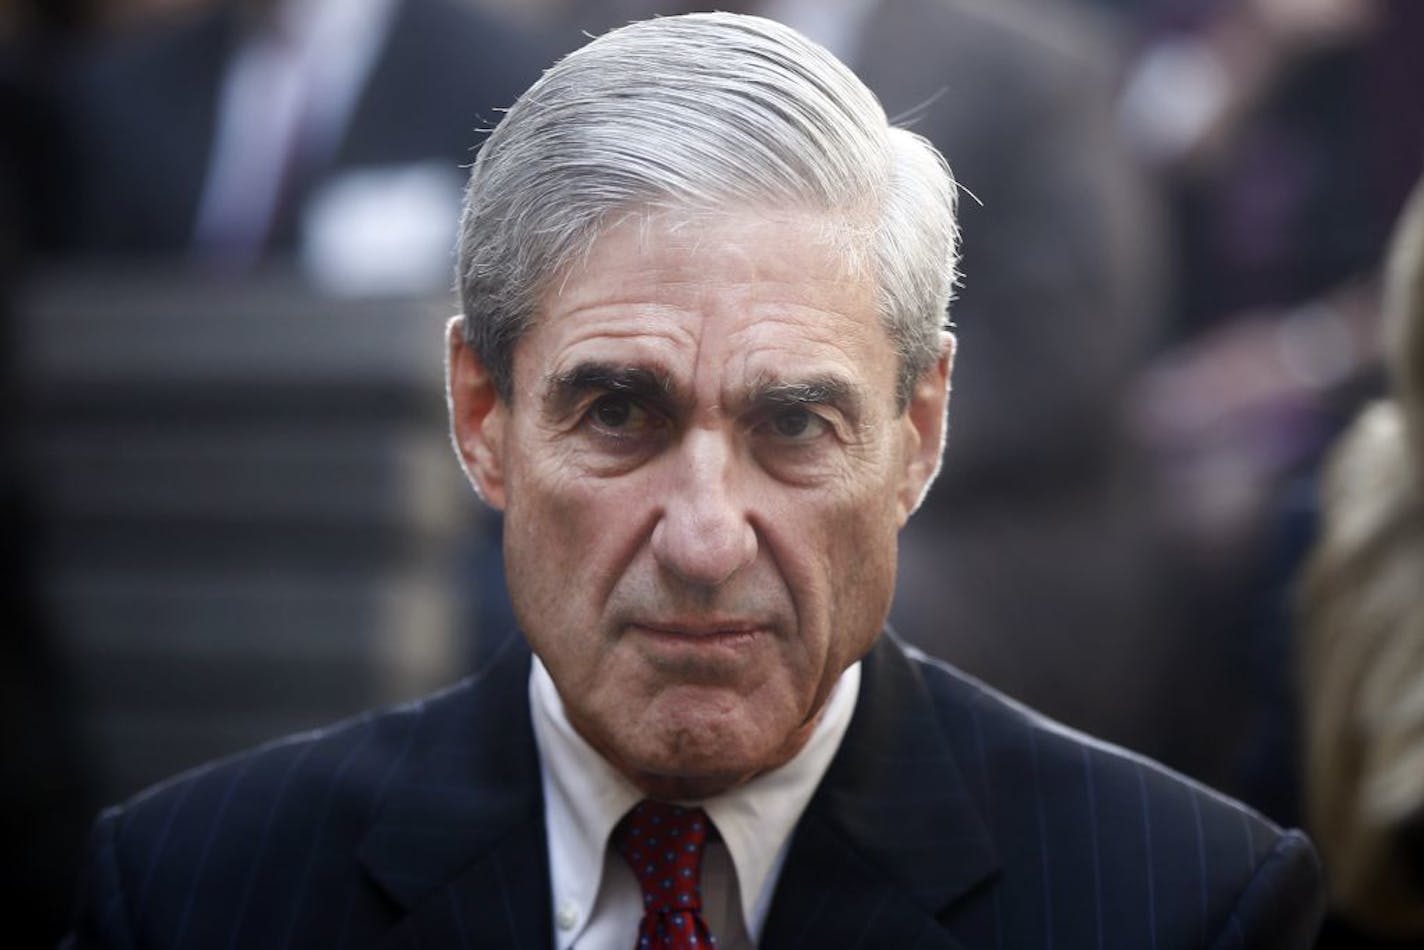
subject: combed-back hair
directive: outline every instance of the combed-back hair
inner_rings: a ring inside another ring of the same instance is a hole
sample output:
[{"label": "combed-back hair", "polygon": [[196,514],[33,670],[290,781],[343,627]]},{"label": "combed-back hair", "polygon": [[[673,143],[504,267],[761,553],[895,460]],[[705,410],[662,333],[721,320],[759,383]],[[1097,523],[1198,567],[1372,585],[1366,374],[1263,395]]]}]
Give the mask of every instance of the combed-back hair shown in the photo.
[{"label": "combed-back hair", "polygon": [[939,357],[955,275],[958,238],[953,177],[940,154],[919,135],[890,126],[876,97],[833,55],[786,26],[759,17],[714,13],[651,19],[609,32],[557,62],[514,104],[487,139],[472,169],[464,205],[457,276],[468,342],[486,365],[502,399],[511,400],[513,347],[536,314],[541,299],[607,229],[629,214],[667,212],[811,211],[823,214],[847,253],[847,266],[862,268],[876,280],[881,317],[901,359],[896,398],[903,409],[917,380]]}]

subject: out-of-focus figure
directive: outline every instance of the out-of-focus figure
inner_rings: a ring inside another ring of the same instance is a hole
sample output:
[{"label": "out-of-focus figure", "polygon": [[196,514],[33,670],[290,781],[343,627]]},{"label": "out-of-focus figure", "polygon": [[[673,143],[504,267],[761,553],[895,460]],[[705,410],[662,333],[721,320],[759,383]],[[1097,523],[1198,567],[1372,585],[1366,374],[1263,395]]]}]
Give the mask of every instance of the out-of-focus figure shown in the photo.
[{"label": "out-of-focus figure", "polygon": [[319,285],[345,293],[430,291],[447,287],[455,224],[453,212],[471,152],[471,131],[491,125],[534,75],[543,57],[521,32],[462,0],[218,0],[141,25],[80,59],[68,112],[72,161],[65,248],[90,256],[184,254],[206,270],[242,274],[264,259],[294,253]]},{"label": "out-of-focus figure", "polygon": [[1172,329],[1176,343],[1147,379],[1139,412],[1143,429],[1173,464],[1180,527],[1194,536],[1227,575],[1235,572],[1238,551],[1256,541],[1257,513],[1282,473],[1313,459],[1337,429],[1326,408],[1332,394],[1376,361],[1374,272],[1392,224],[1424,162],[1424,116],[1415,104],[1424,69],[1414,52],[1424,37],[1424,7],[1394,0],[1219,0],[1201,5],[1159,0],[1156,34],[1136,63],[1122,97],[1123,132],[1159,174],[1172,203],[1175,271]]},{"label": "out-of-focus figure", "polygon": [[1186,678],[1204,685],[1186,719],[1199,724],[1189,755],[1192,773],[1240,795],[1282,822],[1300,820],[1297,697],[1291,678],[1292,640],[1287,593],[1315,530],[1316,477],[1324,451],[1365,400],[1378,392],[1377,269],[1393,222],[1424,165],[1424,115],[1417,103],[1424,80],[1424,6],[1409,0],[1144,0],[1145,45],[1125,86],[1120,113],[1122,129],[1159,176],[1170,203],[1173,242],[1172,344],[1155,359],[1130,404],[1155,466],[1182,590],[1182,618],[1195,632]]},{"label": "out-of-focus figure", "polygon": [[1399,228],[1387,277],[1385,353],[1392,397],[1367,407],[1333,451],[1325,480],[1323,530],[1305,574],[1305,701],[1307,732],[1307,818],[1325,859],[1332,884],[1333,917],[1321,947],[1359,947],[1368,940],[1399,941],[1379,946],[1417,946],[1424,937],[1424,601],[1419,597],[1424,574],[1424,187],[1417,188]]}]

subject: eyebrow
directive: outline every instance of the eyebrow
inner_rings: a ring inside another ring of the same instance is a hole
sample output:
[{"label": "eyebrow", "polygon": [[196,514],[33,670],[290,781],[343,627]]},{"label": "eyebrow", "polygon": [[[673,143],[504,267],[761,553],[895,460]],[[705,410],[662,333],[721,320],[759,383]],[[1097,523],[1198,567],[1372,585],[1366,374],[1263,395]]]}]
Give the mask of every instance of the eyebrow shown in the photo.
[{"label": "eyebrow", "polygon": [[831,375],[820,375],[803,379],[783,380],[775,378],[759,381],[753,388],[747,403],[754,409],[770,410],[815,405],[826,405],[838,410],[851,425],[859,424],[864,412],[864,400],[860,389],[842,377]]},{"label": "eyebrow", "polygon": [[[562,418],[572,411],[583,397],[590,393],[612,392],[629,395],[654,408],[663,407],[670,412],[679,402],[678,392],[670,373],[651,368],[589,360],[551,377],[543,399],[543,410],[550,418]],[[842,377],[830,373],[799,379],[784,379],[768,376],[755,380],[742,404],[746,410],[765,412],[807,406],[824,405],[835,409],[853,426],[859,425],[864,415],[865,400],[861,389]]]},{"label": "eyebrow", "polygon": [[583,396],[591,392],[612,392],[630,395],[651,405],[669,405],[675,402],[675,389],[671,378],[667,373],[640,366],[628,366],[603,362],[584,362],[553,376],[546,387],[543,403],[544,413],[556,419],[568,414]]}]

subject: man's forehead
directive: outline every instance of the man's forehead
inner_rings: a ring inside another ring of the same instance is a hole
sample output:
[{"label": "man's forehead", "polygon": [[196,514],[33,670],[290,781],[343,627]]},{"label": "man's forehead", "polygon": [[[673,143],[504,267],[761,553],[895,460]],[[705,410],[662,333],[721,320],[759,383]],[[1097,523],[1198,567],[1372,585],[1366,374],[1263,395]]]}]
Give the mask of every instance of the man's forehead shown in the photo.
[{"label": "man's forehead", "polygon": [[831,237],[823,215],[806,213],[721,213],[710,215],[675,213],[628,216],[611,226],[582,260],[544,293],[533,321],[515,348],[516,374],[527,388],[583,387],[616,371],[620,379],[639,378],[639,389],[671,396],[700,389],[703,401],[718,387],[731,399],[810,379],[841,380],[835,389],[841,392],[879,382],[881,368],[895,362],[892,343],[880,316],[875,285],[866,276],[849,272],[842,242]]},{"label": "man's forehead", "polygon": [[731,394],[764,390],[809,379],[841,380],[840,388],[861,386],[878,379],[877,368],[897,362],[893,344],[878,315],[867,308],[823,309],[797,303],[750,301],[743,308],[736,300],[708,306],[621,301],[571,313],[550,315],[547,319],[563,324],[529,336],[516,347],[516,360],[526,360],[532,383],[598,382],[602,375],[637,373],[645,387],[669,393],[686,392],[713,384]]},{"label": "man's forehead", "polygon": [[[878,324],[877,290],[872,271],[865,263],[864,245],[855,229],[838,217],[819,212],[674,209],[625,214],[600,230],[583,251],[549,281],[539,299],[530,329],[576,318],[562,328],[574,335],[613,316],[648,321],[651,317],[666,316],[663,329],[673,334],[679,315],[709,316],[709,305],[748,296],[758,318],[792,317],[803,308],[818,309],[870,325]],[[754,319],[743,330],[756,330]]]}]

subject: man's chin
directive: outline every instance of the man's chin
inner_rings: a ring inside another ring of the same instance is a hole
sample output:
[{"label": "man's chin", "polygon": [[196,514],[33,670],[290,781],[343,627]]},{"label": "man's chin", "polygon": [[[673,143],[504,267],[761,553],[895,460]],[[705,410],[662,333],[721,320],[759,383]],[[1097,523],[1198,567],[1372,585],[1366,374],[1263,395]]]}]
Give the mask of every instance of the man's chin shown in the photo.
[{"label": "man's chin", "polygon": [[740,774],[721,773],[710,775],[671,775],[643,772],[627,776],[646,797],[662,801],[677,802],[703,801],[724,793],[744,783],[758,773]]},{"label": "man's chin", "polygon": [[714,724],[685,722],[653,739],[648,745],[621,761],[611,760],[646,796],[662,800],[677,801],[701,800],[723,793],[786,763],[800,750],[804,742],[766,744],[762,732],[750,730],[743,732],[728,728],[729,723],[724,720]]},{"label": "man's chin", "polygon": [[815,725],[802,720],[785,689],[750,688],[736,677],[729,683],[657,682],[655,688],[600,696],[600,702],[581,715],[570,709],[570,723],[606,760],[649,797],[678,801],[700,799],[719,794],[786,763],[803,747]]},{"label": "man's chin", "polygon": [[739,736],[728,735],[726,730],[710,730],[704,733],[684,728],[657,736],[646,736],[640,748],[628,749],[626,755],[605,757],[648,797],[670,801],[684,801],[705,799],[739,786],[751,778],[782,763],[771,756],[750,748],[741,749],[745,742]]}]

